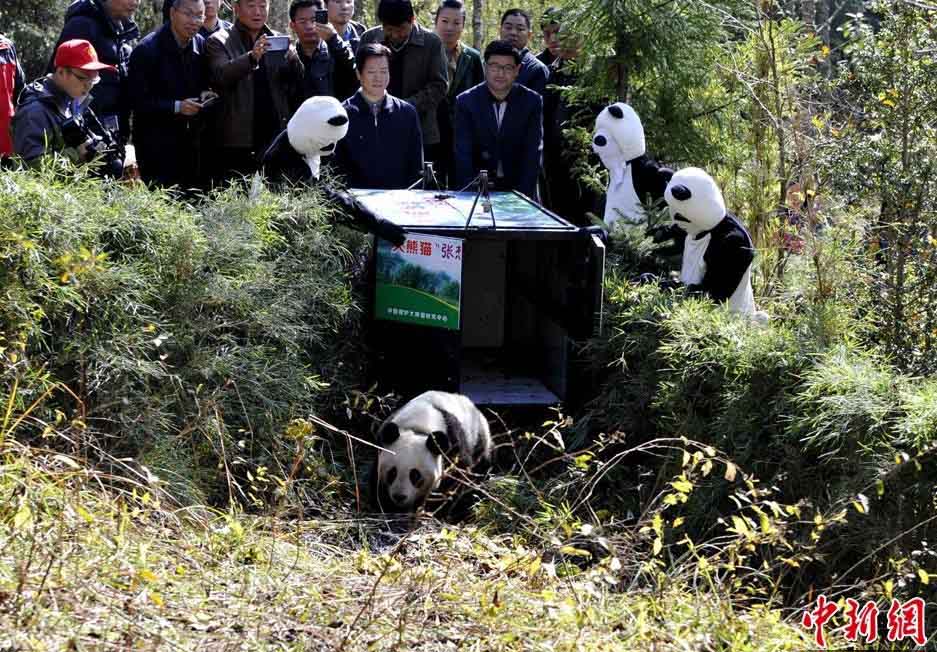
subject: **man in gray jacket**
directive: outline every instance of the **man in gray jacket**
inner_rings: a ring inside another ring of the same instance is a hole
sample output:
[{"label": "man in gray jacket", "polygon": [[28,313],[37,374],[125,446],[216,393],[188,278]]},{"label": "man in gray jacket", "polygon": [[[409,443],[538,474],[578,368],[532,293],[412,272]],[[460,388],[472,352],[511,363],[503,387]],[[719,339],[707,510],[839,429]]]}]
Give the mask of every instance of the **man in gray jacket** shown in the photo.
[{"label": "man in gray jacket", "polygon": [[440,150],[440,132],[437,117],[437,108],[446,96],[448,85],[448,68],[447,59],[442,42],[437,35],[416,23],[413,6],[410,0],[381,0],[378,9],[378,18],[382,24],[367,31],[361,36],[361,44],[374,43],[383,44],[391,50],[389,93],[415,107],[420,118],[424,147],[425,160],[437,162],[443,154]]}]

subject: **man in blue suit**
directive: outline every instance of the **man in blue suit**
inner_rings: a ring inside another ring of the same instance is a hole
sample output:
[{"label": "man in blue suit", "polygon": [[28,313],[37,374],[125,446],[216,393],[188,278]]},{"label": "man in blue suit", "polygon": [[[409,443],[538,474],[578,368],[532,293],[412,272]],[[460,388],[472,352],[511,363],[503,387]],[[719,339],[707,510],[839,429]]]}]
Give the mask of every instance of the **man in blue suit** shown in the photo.
[{"label": "man in blue suit", "polygon": [[508,42],[499,40],[489,44],[484,53],[486,81],[460,94],[456,100],[455,133],[455,181],[452,187],[459,189],[470,183],[480,170],[487,170],[496,190],[517,190],[532,198],[537,198],[537,181],[540,171],[543,134],[542,115],[543,100],[539,94],[515,83],[521,61],[520,53]]}]

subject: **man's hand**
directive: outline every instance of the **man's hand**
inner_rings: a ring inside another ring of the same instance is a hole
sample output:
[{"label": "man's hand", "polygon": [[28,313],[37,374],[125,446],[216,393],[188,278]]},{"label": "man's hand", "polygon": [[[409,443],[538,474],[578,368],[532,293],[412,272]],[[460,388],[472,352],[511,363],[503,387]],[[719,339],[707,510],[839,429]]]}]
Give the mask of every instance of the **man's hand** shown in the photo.
[{"label": "man's hand", "polygon": [[338,34],[334,27],[329,23],[322,24],[320,23],[315,23],[315,28],[321,40],[327,43],[335,36]]},{"label": "man's hand", "polygon": [[198,114],[202,107],[197,98],[189,98],[181,101],[179,114],[190,117]]},{"label": "man's hand", "polygon": [[263,56],[269,47],[266,35],[262,34],[255,43],[249,55],[258,66]]}]

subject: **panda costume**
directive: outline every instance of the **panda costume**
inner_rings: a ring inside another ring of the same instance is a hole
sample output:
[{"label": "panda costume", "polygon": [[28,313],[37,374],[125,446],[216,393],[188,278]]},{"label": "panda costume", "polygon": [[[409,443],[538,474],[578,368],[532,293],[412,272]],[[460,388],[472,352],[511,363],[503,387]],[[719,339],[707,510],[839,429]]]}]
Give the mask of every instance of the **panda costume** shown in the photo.
[{"label": "panda costume", "polygon": [[691,167],[680,170],[672,176],[664,195],[674,224],[686,233],[680,279],[692,291],[705,293],[717,302],[727,302],[730,311],[747,316],[757,321],[767,321],[767,314],[756,309],[750,277],[755,252],[751,236],[735,216],[727,212],[722,194],[714,180],[703,170]]},{"label": "panda costume", "polygon": [[662,199],[668,182],[674,171],[661,165],[646,155],[645,135],[639,115],[627,104],[618,102],[602,110],[596,120],[592,149],[598,156],[609,173],[604,220],[608,228],[620,219],[636,224],[647,221],[642,200],[649,196],[656,203]]},{"label": "panda costume", "polygon": [[472,401],[462,395],[429,390],[409,401],[382,424],[377,432],[377,442],[381,447],[371,473],[371,495],[378,510],[384,512],[412,512],[423,506],[432,492],[445,489],[444,479],[456,481],[460,473],[483,470],[491,460],[492,441],[488,422]]},{"label": "panda costume", "polygon": [[347,134],[349,121],[345,110],[337,99],[329,96],[317,96],[308,99],[299,107],[287,124],[287,128],[277,136],[263,157],[263,168],[268,179],[275,185],[308,183],[317,184],[329,200],[339,206],[344,217],[351,220],[351,225],[374,234],[391,242],[396,246],[401,246],[406,239],[404,230],[396,224],[378,217],[349,194],[332,189],[328,184],[319,182],[322,157],[333,154],[337,143]]}]

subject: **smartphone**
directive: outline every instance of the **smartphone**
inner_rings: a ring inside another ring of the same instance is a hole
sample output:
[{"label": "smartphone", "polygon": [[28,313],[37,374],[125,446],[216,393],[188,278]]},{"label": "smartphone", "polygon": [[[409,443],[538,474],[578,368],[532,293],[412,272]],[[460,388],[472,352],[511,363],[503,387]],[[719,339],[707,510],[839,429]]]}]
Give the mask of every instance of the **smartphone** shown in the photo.
[{"label": "smartphone", "polygon": [[288,50],[290,43],[290,37],[283,35],[285,36],[267,36],[267,42],[269,45],[268,51],[275,52]]},{"label": "smartphone", "polygon": [[324,24],[328,23],[328,10],[316,10],[315,15],[315,22],[320,24]]},{"label": "smartphone", "polygon": [[220,100],[220,96],[214,95],[206,98],[200,102],[201,108],[204,109],[210,107],[216,103]]}]

